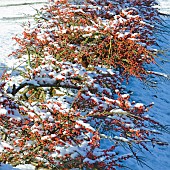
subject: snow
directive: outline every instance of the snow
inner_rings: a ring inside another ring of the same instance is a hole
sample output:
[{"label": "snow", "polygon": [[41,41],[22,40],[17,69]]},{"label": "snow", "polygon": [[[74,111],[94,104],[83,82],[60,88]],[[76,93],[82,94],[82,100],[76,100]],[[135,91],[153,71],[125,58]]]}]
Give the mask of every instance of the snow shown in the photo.
[{"label": "snow", "polygon": [[142,103],[137,103],[136,102],[135,107],[139,108],[143,108],[144,104]]},{"label": "snow", "polygon": [[120,114],[128,114],[128,112],[121,109],[114,109],[110,111],[111,113]]},{"label": "snow", "polygon": [[155,6],[155,8],[161,8],[160,9],[160,11],[161,13],[166,14],[170,14],[170,1],[168,0],[157,0],[160,6],[160,7],[159,6]]},{"label": "snow", "polygon": [[[137,102],[134,107],[143,107],[144,105],[139,102],[149,101],[151,102],[154,101],[155,105],[153,109],[151,109],[151,113],[154,118],[159,120],[165,124],[169,124],[170,108],[170,104],[169,100],[170,92],[166,89],[170,89],[170,82],[164,80],[158,80],[158,87],[156,90],[152,89],[147,89],[142,83],[135,79],[132,79],[127,87],[135,93],[131,97],[139,100],[138,104]],[[6,56],[13,50],[13,46],[10,46],[12,43],[11,37],[17,33],[22,31],[20,25],[22,20],[14,22],[12,21],[8,23],[4,20],[1,20],[0,27],[1,25],[0,36],[1,44],[0,49],[1,55],[4,55],[0,59],[1,67],[4,68],[7,66],[11,68],[16,64],[14,59],[9,60]],[[153,151],[153,155],[145,154],[148,159],[147,163],[155,170],[169,170],[170,164],[169,160],[170,154],[170,147],[162,148],[156,147]],[[0,15],[2,19],[3,19],[5,13],[7,13],[5,16],[9,18],[14,17],[18,17],[18,15],[22,17],[25,16],[21,12],[16,14],[16,11],[18,11],[18,8],[11,7],[10,9],[11,13],[8,12],[7,9],[3,9],[0,5],[1,11]],[[35,167],[31,165],[19,165],[15,168],[10,165],[6,165],[2,164],[0,167],[0,170],[35,170]],[[160,63],[166,72],[167,73],[160,73],[159,70],[156,73],[163,76],[167,78],[170,74],[169,70],[170,66],[169,62],[164,64]],[[163,12],[168,13],[170,8],[167,7],[170,6],[170,2],[165,0],[160,1]],[[56,76],[55,78],[62,81],[65,77],[61,75],[54,75],[49,72],[49,76]],[[143,168],[135,165],[133,162],[131,167],[135,167],[135,170],[142,170]],[[129,141],[125,138],[115,136],[114,138],[118,140],[125,141]],[[116,109],[111,112],[117,113],[121,112],[128,113],[120,109]],[[4,146],[11,147],[6,144],[1,142],[0,145],[0,150],[2,150]],[[81,121],[76,122],[86,127],[91,128],[91,127]],[[32,79],[29,83],[33,84],[38,86],[38,82]],[[105,69],[100,67],[100,71],[103,73],[107,73]],[[84,29],[95,31],[96,29],[88,27]],[[166,135],[161,137],[169,142],[170,142]],[[90,162],[94,161],[87,158],[83,162]],[[84,75],[84,71],[82,69],[81,72],[77,72],[77,74]],[[90,98],[99,103],[98,99],[94,97]],[[76,157],[77,153],[72,153],[71,157]],[[119,37],[123,37],[125,35],[120,32]],[[2,113],[6,114],[5,110],[1,109],[1,115]],[[60,148],[61,154],[64,154],[65,151]],[[0,2],[1,5],[5,5],[5,1]],[[111,69],[109,74],[115,74]],[[123,96],[125,98],[129,96],[125,93]],[[89,99],[90,97],[83,95],[84,98]],[[8,3],[14,3],[14,1],[9,0]],[[100,88],[98,85],[94,84],[94,87]],[[120,91],[116,88],[115,92],[117,93]],[[25,13],[30,14],[30,9]],[[29,113],[32,117],[34,116],[32,112]],[[99,89],[101,93],[105,89]],[[48,138],[48,136],[44,136],[43,139]],[[92,35],[86,34],[84,36],[90,36]],[[82,145],[86,145],[88,143],[82,143]],[[90,80],[93,81],[93,75]],[[64,108],[69,107],[66,104]],[[22,2],[17,0],[17,4],[18,3]],[[50,59],[49,55],[46,60]],[[13,26],[11,28],[11,22],[12,22]],[[77,124],[76,128],[80,127]],[[98,152],[99,156],[102,153]],[[23,18],[22,21],[26,21]],[[3,36],[7,34],[9,36]],[[127,126],[131,126],[128,123]],[[73,29],[78,29],[74,27]],[[113,100],[109,102],[114,102]],[[48,117],[43,117],[44,119]],[[121,19],[118,21],[121,22]],[[167,44],[170,44],[168,41]],[[50,118],[50,115],[47,116]],[[46,79],[47,81],[50,79]],[[31,13],[32,16],[32,10]],[[67,71],[70,72],[70,70]],[[85,28],[80,28],[83,29]]]},{"label": "snow", "polygon": [[18,165],[17,164],[16,169],[27,170],[35,170],[35,167],[34,166],[29,164],[24,164],[26,165]]},{"label": "snow", "polygon": [[4,148],[8,148],[13,149],[13,147],[7,143],[5,142],[0,142],[0,148],[1,152]]},{"label": "snow", "polygon": [[116,137],[113,138],[119,141],[128,142],[129,140],[123,137],[114,136]]}]

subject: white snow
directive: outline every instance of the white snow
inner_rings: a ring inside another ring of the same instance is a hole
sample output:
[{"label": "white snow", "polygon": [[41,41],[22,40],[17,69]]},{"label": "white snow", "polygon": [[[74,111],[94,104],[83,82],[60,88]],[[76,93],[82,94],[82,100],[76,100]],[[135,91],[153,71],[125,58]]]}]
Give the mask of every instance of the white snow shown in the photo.
[{"label": "white snow", "polygon": [[113,138],[119,141],[128,142],[129,140],[123,137],[114,136],[116,137]]},{"label": "white snow", "polygon": [[160,10],[161,13],[166,14],[170,14],[170,1],[168,0],[157,0],[160,6],[160,8],[159,6],[155,6],[155,8],[159,8]]},{"label": "white snow", "polygon": [[23,170],[35,170],[35,167],[34,166],[29,164],[24,164],[26,165],[18,165],[13,169],[17,169],[16,170],[18,169]]}]

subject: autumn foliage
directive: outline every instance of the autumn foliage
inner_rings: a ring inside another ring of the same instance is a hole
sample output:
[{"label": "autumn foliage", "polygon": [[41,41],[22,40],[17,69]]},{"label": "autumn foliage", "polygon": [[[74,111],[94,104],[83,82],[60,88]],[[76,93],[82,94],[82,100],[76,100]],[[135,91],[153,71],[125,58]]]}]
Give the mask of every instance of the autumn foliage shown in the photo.
[{"label": "autumn foliage", "polygon": [[[147,76],[146,65],[154,61],[154,54],[150,47],[156,43],[153,34],[154,25],[158,20],[157,11],[153,6],[155,1],[149,0],[145,1],[139,0],[128,0],[111,2],[106,0],[98,1],[87,0],[81,4],[71,3],[64,1],[60,1],[50,2],[39,11],[35,17],[36,21],[35,25],[25,24],[22,37],[14,37],[20,48],[12,53],[18,62],[18,66],[13,71],[9,71],[3,75],[0,91],[1,98],[0,103],[0,124],[1,132],[0,136],[1,144],[4,148],[0,153],[0,161],[14,165],[25,163],[30,163],[38,167],[47,167],[50,169],[70,169],[74,168],[97,169],[116,169],[116,167],[124,167],[123,161],[131,158],[140,159],[136,153],[140,150],[149,150],[148,145],[162,145],[166,144],[158,139],[157,134],[161,133],[156,129],[164,128],[160,123],[149,117],[146,113],[154,104],[143,105],[145,104],[132,102],[123,84],[125,78],[132,76],[143,79]],[[135,149],[138,145],[140,149]]]}]

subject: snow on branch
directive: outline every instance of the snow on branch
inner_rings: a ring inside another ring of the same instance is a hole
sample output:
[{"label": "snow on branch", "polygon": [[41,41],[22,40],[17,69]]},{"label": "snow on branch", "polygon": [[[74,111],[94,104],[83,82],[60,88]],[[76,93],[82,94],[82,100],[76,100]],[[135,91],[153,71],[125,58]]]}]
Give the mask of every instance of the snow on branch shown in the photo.
[{"label": "snow on branch", "polygon": [[[52,82],[53,81],[48,82],[50,81],[46,81],[42,79],[42,81],[41,82],[37,81],[33,80],[35,81],[30,80],[30,81],[28,80],[22,83],[16,88],[16,86],[14,83],[11,93],[9,90],[9,94],[10,93],[14,96],[23,88],[26,86],[29,86],[30,91],[31,89],[35,89],[39,87],[51,87],[60,88],[58,87],[68,88],[80,90],[81,88],[81,87],[74,85],[59,84],[61,83],[61,80],[56,80]],[[73,80],[81,80],[78,78],[70,78]]]}]

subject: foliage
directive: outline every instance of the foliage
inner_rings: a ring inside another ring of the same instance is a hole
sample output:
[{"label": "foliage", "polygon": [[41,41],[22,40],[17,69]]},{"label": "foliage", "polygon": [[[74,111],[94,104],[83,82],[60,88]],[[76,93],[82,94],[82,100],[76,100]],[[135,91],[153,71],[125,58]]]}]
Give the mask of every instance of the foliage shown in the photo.
[{"label": "foliage", "polygon": [[[149,5],[154,5],[153,2],[147,1],[145,2],[141,1],[132,1],[128,2],[128,7],[124,5],[126,1],[121,3],[115,2],[114,4],[107,1],[89,1],[83,5],[74,5],[67,3],[64,1],[57,1],[56,3],[41,10],[41,15],[37,17],[38,22],[36,27],[32,29],[28,26],[23,33],[23,38],[15,38],[22,48],[16,51],[18,57],[18,53],[28,53],[29,57],[28,63],[34,62],[31,67],[37,67],[45,55],[53,55],[58,61],[73,61],[76,57],[80,62],[84,62],[86,66],[90,65],[95,66],[99,65],[112,66],[119,69],[122,74],[126,74],[126,76],[133,75],[141,78],[147,73],[143,66],[144,64],[154,62],[153,53],[146,48],[151,45],[152,45],[156,42],[152,36],[154,27],[153,27],[152,22],[157,21],[159,17],[155,18],[156,10]],[[147,10],[144,13],[143,8]],[[138,6],[135,8],[132,6]]]},{"label": "foliage", "polygon": [[[88,1],[83,4],[79,5],[65,1],[50,2],[47,6],[41,9],[36,17],[37,22],[33,27],[29,24],[25,26],[23,37],[16,37],[14,38],[21,47],[14,54],[20,66],[13,71],[5,73],[3,77],[4,83],[1,83],[0,118],[1,137],[0,138],[4,150],[0,152],[0,161],[14,165],[22,163],[31,163],[38,167],[46,167],[53,169],[70,169],[74,168],[99,169],[115,169],[118,167],[124,167],[123,161],[130,158],[134,158],[140,161],[137,151],[145,149],[149,151],[148,146],[157,144],[162,145],[167,144],[159,140],[156,136],[161,132],[154,128],[158,128],[163,127],[160,123],[149,117],[146,113],[153,104],[146,105],[130,101],[130,95],[126,93],[126,89],[122,84],[125,77],[127,78],[132,75],[142,79],[146,76],[147,70],[143,66],[154,61],[153,52],[147,48],[154,44],[155,40],[151,37],[157,17],[156,9],[152,7],[155,1],[124,1],[118,4],[119,1],[112,2],[104,0],[105,1]],[[104,142],[106,145],[102,146]]]}]

